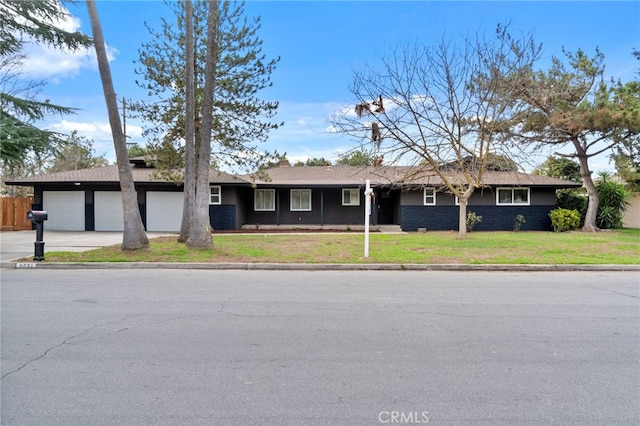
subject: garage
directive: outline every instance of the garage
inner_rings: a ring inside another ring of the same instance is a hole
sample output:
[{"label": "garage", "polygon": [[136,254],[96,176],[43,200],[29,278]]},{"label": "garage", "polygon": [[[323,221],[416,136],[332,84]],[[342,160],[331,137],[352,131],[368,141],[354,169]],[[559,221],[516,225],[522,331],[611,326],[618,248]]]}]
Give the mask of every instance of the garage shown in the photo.
[{"label": "garage", "polygon": [[124,229],[122,196],[120,191],[95,191],[94,196],[94,206],[95,228],[96,231],[121,231]]},{"label": "garage", "polygon": [[174,232],[179,232],[181,226],[183,206],[184,201],[182,192],[169,192],[151,191],[146,193],[146,201],[147,231]]},{"label": "garage", "polygon": [[48,219],[45,223],[45,229],[49,230],[70,231],[85,231],[85,191],[43,191],[43,210],[47,211],[48,215]]}]

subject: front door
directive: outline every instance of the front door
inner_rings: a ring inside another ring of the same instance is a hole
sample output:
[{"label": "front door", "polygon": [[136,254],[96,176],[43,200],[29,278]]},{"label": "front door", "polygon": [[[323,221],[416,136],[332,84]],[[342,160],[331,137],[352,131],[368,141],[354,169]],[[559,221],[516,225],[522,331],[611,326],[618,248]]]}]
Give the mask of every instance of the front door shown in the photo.
[{"label": "front door", "polygon": [[377,219],[377,224],[382,225],[391,224],[395,224],[395,215],[397,199],[397,192],[390,189],[382,188],[376,191]]}]

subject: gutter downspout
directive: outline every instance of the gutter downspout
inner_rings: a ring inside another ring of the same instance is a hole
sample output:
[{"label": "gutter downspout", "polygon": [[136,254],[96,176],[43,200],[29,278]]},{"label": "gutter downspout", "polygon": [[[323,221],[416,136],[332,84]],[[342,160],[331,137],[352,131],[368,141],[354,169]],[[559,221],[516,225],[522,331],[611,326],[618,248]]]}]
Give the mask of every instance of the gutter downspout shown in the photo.
[{"label": "gutter downspout", "polygon": [[280,223],[280,193],[279,189],[275,188],[276,194],[276,223],[279,227]]},{"label": "gutter downspout", "polygon": [[325,190],[321,189],[320,206],[320,225],[323,226],[324,224],[324,191]]}]

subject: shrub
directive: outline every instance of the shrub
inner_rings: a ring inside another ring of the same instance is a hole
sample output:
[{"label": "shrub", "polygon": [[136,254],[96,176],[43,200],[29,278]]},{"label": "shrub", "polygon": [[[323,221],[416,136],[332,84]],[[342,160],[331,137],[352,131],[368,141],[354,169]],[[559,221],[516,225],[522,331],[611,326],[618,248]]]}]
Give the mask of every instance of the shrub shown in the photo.
[{"label": "shrub", "polygon": [[596,187],[600,201],[597,214],[596,222],[596,226],[603,229],[619,229],[623,227],[623,220],[624,212],[629,205],[629,200],[630,196],[623,184],[611,180],[611,175],[607,172],[600,172]]},{"label": "shrub", "polygon": [[474,212],[469,212],[467,213],[466,222],[466,226],[467,232],[471,232],[474,226],[482,221],[482,216],[476,215],[476,213]]},{"label": "shrub", "polygon": [[526,221],[524,216],[520,214],[518,214],[515,219],[514,222],[514,231],[516,232],[520,231],[522,224],[524,224]]},{"label": "shrub", "polygon": [[619,229],[623,228],[623,213],[611,206],[605,205],[603,206],[599,206],[596,219],[596,227],[603,229]]},{"label": "shrub", "polygon": [[580,221],[581,219],[580,214],[577,210],[573,210],[563,209],[559,208],[551,211],[548,216],[551,218],[553,228],[555,232],[565,232],[570,230],[577,229],[580,225]]},{"label": "shrub", "polygon": [[573,210],[577,210],[581,216],[581,221],[580,226],[583,226],[584,220],[588,206],[588,198],[584,188],[577,189],[559,190],[556,193],[557,207],[562,209]]}]

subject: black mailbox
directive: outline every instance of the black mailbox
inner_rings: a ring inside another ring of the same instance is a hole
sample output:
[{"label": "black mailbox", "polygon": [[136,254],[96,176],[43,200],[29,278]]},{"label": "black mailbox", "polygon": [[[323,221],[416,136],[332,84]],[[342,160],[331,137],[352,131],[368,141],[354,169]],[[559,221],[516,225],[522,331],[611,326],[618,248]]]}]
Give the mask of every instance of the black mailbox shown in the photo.
[{"label": "black mailbox", "polygon": [[35,222],[45,221],[48,219],[48,215],[46,211],[42,211],[32,210],[27,212],[27,220],[29,220]]},{"label": "black mailbox", "polygon": [[31,221],[35,224],[36,232],[36,240],[34,244],[35,251],[33,260],[40,261],[45,260],[44,255],[44,246],[45,244],[43,240],[44,222],[48,219],[48,215],[46,211],[31,210],[27,212],[27,220]]}]

